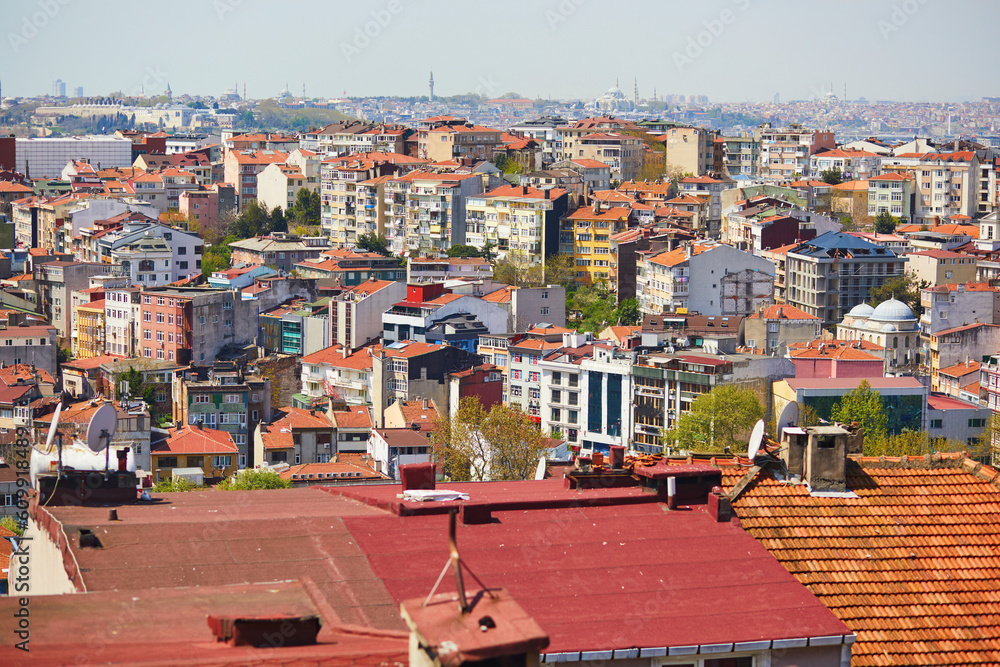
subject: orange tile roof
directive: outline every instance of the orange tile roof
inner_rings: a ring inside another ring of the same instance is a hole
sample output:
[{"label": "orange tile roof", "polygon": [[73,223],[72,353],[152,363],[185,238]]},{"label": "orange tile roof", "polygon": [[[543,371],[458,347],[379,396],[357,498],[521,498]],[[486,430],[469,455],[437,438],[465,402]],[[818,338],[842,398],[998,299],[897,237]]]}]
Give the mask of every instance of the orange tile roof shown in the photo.
[{"label": "orange tile roof", "polygon": [[439,416],[435,407],[435,403],[432,399],[428,401],[428,408],[423,407],[422,401],[416,400],[414,401],[399,401],[398,403],[405,421],[407,425],[415,423],[420,425],[420,431],[431,431],[436,430],[436,423]]},{"label": "orange tile roof", "polygon": [[575,220],[627,220],[631,212],[629,208],[625,207],[613,207],[605,211],[595,213],[591,207],[583,206],[578,208],[565,217],[566,219]]},{"label": "orange tile roof", "polygon": [[375,479],[389,479],[386,475],[381,474],[368,466],[351,462],[337,461],[339,462],[314,463],[294,465],[278,473],[283,479],[292,481],[294,476],[295,480],[310,483],[336,479],[340,478],[342,473],[346,473],[345,478],[349,477],[354,480]]},{"label": "orange tile roof", "polygon": [[938,370],[939,374],[957,377],[961,377],[970,374],[979,372],[980,368],[980,362],[976,361],[969,361],[968,363],[963,362]]},{"label": "orange tile roof", "polygon": [[[668,251],[664,251],[650,257],[648,261],[655,264],[672,267],[682,263],[688,260],[687,250],[683,245]],[[719,244],[713,243],[693,243],[690,247],[692,257],[709,251],[719,246]]]},{"label": "orange tile roof", "polygon": [[778,319],[801,320],[819,320],[819,318],[793,306],[785,304],[779,304],[766,307],[761,312],[752,314],[748,319]]},{"label": "orange tile roof", "polygon": [[371,428],[372,424],[369,413],[369,407],[365,406],[351,406],[349,409],[341,411],[332,411],[332,419],[337,428]]},{"label": "orange tile roof", "polygon": [[229,432],[214,429],[204,428],[200,429],[194,426],[186,426],[186,427],[172,431],[166,440],[156,442],[151,447],[151,454],[229,454],[238,453],[239,449]]},{"label": "orange tile roof", "polygon": [[284,429],[332,429],[332,423],[325,413],[317,410],[314,415],[304,408],[285,407],[280,409],[279,417],[273,420],[269,427],[269,431],[278,431]]},{"label": "orange tile roof", "polygon": [[512,291],[518,288],[511,286],[506,286],[488,294],[482,297],[481,300],[494,303],[505,303],[510,301],[512,297]]},{"label": "orange tile roof", "polygon": [[[926,461],[923,457],[888,459],[863,458],[848,461],[846,486],[860,497],[852,499],[811,496],[806,486],[776,481],[769,472],[761,472],[732,505],[744,529],[762,543],[786,568],[857,634],[850,664],[858,666],[895,665],[995,665],[1000,663],[1000,616],[994,612],[1000,595],[1000,558],[1000,494],[996,482],[999,472],[958,455],[943,454]],[[748,470],[735,461],[716,462],[723,470],[723,485],[728,491]]]},{"label": "orange tile roof", "polygon": [[828,359],[840,361],[877,361],[882,363],[882,358],[861,350],[849,347],[839,347],[837,348],[825,349],[821,350],[814,348],[806,348],[789,350],[789,356],[794,359]]},{"label": "orange tile roof", "polygon": [[354,352],[344,356],[342,346],[336,344],[301,358],[303,364],[324,364],[336,368],[345,368],[355,370],[372,370],[372,354],[376,353],[382,348],[379,344],[369,347],[363,347]]},{"label": "orange tile roof", "polygon": [[31,364],[16,364],[0,368],[0,383],[9,386],[16,385],[18,381],[27,382],[32,381],[37,376],[40,382],[50,384],[55,382],[50,373],[44,369],[36,366],[33,373]]}]

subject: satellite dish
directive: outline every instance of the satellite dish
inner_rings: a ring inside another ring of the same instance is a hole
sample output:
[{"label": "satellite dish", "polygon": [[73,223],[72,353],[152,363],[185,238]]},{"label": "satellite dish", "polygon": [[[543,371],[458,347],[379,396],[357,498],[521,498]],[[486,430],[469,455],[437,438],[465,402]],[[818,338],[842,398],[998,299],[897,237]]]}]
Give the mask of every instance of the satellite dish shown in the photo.
[{"label": "satellite dish", "polygon": [[95,452],[99,452],[107,448],[116,431],[117,425],[117,412],[111,403],[104,403],[94,414],[87,428],[86,441],[89,448]]},{"label": "satellite dish", "polygon": [[793,401],[787,404],[782,410],[777,422],[777,428],[779,433],[779,437],[784,428],[794,427],[798,425],[799,413],[799,407],[797,402]]},{"label": "satellite dish", "polygon": [[762,418],[756,422],[749,440],[748,456],[751,460],[755,459],[763,441],[765,428],[765,424]]},{"label": "satellite dish", "polygon": [[48,433],[45,445],[45,452],[48,453],[51,449],[52,444],[56,434],[60,415],[62,407],[62,402],[60,401],[57,405],[53,420]]},{"label": "satellite dish", "polygon": [[546,459],[545,457],[541,457],[536,468],[534,479],[537,480],[541,480],[545,479],[546,469],[547,471]]}]

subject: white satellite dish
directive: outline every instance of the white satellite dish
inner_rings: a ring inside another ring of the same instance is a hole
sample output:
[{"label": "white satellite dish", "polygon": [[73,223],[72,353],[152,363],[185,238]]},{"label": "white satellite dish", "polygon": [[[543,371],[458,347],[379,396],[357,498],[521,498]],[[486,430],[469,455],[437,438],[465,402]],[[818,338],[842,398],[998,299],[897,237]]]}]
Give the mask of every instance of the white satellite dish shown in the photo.
[{"label": "white satellite dish", "polygon": [[783,429],[797,426],[799,417],[799,407],[797,402],[793,401],[787,404],[782,410],[779,416],[777,424],[778,434],[779,438]]},{"label": "white satellite dish", "polygon": [[748,456],[751,460],[755,459],[763,441],[765,428],[765,424],[762,419],[757,421],[752,431],[750,438],[748,452]]},{"label": "white satellite dish", "polygon": [[117,429],[117,411],[111,403],[104,403],[96,411],[91,419],[87,429],[86,438],[87,445],[92,451],[99,452],[107,448]]},{"label": "white satellite dish", "polygon": [[547,468],[546,458],[544,456],[540,458],[536,470],[534,478],[536,480],[544,480]]},{"label": "white satellite dish", "polygon": [[45,445],[45,452],[47,453],[51,451],[51,447],[56,434],[60,415],[62,407],[62,402],[60,401],[57,405],[47,437]]}]

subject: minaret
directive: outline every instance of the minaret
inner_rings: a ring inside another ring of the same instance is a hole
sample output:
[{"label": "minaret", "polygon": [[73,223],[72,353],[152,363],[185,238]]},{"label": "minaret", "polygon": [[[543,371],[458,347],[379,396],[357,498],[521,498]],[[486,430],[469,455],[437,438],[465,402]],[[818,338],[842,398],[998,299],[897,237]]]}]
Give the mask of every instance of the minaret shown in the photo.
[{"label": "minaret", "polygon": [[434,82],[433,73],[431,70],[429,81],[429,101],[432,102],[434,101]]},{"label": "minaret", "polygon": [[637,78],[635,78],[634,81],[634,104],[637,108],[639,104],[639,95],[638,91]]}]

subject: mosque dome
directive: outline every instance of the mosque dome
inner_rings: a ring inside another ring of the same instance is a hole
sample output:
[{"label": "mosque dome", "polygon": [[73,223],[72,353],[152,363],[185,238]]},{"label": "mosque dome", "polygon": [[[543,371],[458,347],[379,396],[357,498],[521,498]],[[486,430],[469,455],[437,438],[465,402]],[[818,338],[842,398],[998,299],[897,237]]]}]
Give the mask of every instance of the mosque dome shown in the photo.
[{"label": "mosque dome", "polygon": [[855,318],[860,318],[867,319],[871,317],[875,310],[876,309],[867,303],[860,303],[849,311],[848,316]]},{"label": "mosque dome", "polygon": [[892,298],[881,303],[875,308],[871,318],[882,322],[891,322],[910,321],[915,319],[912,310],[904,303],[894,298]]}]

